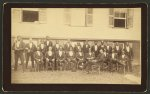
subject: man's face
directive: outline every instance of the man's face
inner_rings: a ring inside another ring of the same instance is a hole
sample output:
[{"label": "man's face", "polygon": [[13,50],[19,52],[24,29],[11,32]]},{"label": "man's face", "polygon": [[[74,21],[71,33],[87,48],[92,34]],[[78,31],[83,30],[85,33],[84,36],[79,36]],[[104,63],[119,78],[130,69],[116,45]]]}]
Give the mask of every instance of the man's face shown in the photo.
[{"label": "man's face", "polygon": [[17,40],[20,41],[21,39],[20,35],[19,37],[18,35]]},{"label": "man's face", "polygon": [[97,42],[93,43],[96,45],[97,45]]}]

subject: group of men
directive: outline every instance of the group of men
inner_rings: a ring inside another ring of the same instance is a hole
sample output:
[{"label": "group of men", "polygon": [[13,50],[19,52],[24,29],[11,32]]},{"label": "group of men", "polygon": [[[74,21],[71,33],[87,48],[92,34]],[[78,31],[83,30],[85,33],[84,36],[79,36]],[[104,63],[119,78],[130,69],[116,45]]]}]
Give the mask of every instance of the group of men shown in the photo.
[{"label": "group of men", "polygon": [[[25,44],[22,39],[21,36],[17,36],[17,40],[14,43],[12,48],[13,48],[15,56],[15,63],[14,70],[16,71],[18,67],[18,59],[20,58],[21,63],[23,71],[28,68],[29,57],[30,59],[31,57],[31,62],[32,64],[31,69],[33,70],[40,71],[44,70],[48,71],[49,70],[53,71],[58,70],[68,70],[75,71],[78,69],[82,69],[80,70],[86,69],[88,73],[91,69],[91,66],[94,65],[100,66],[102,67],[107,66],[107,67],[109,71],[113,71],[113,69],[117,67],[116,64],[125,65],[131,73],[132,69],[132,65],[131,61],[133,58],[133,52],[131,47],[130,47],[128,42],[127,41],[123,47],[120,46],[118,42],[115,42],[115,46],[113,46],[106,42],[103,41],[102,40],[100,45],[98,45],[98,41],[94,41],[94,45],[90,45],[86,40],[83,45],[82,47],[79,41],[75,46],[74,45],[73,47],[70,41],[63,45],[60,45],[58,39],[54,45],[53,43],[47,35],[45,42],[43,39],[39,42],[37,46],[33,43],[32,38],[29,38],[29,43]],[[25,57],[26,57],[24,61],[24,54],[25,52]],[[26,61],[25,65],[24,62],[25,61]]]}]

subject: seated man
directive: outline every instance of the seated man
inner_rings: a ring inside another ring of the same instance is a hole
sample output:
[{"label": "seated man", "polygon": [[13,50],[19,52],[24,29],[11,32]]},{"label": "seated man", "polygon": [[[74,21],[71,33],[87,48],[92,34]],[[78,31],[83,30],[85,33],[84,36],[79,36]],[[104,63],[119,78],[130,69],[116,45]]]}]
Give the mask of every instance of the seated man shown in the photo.
[{"label": "seated man", "polygon": [[87,62],[85,66],[87,72],[88,74],[90,70],[91,71],[92,70],[91,66],[98,63],[97,62],[96,60],[95,62],[95,56],[94,52],[91,51],[91,48],[89,48],[89,52],[86,54],[85,59],[86,57],[86,62]]},{"label": "seated man", "polygon": [[67,55],[67,62],[69,65],[69,69],[73,70],[71,71],[76,71],[77,66],[76,57],[75,53],[73,52],[73,48],[70,48],[70,50]]},{"label": "seated man", "polygon": [[79,48],[78,53],[77,51],[76,56],[78,63],[77,65],[78,69],[82,69],[81,70],[84,68],[85,62],[84,54],[85,53],[81,52],[81,48]]},{"label": "seated man", "polygon": [[46,69],[47,71],[49,66],[52,70],[53,72],[55,65],[55,55],[53,51],[52,52],[52,47],[50,46],[49,45],[48,50],[45,55],[46,61]]},{"label": "seated man", "polygon": [[57,53],[56,54],[56,66],[57,70],[64,70],[65,66],[65,61],[66,63],[65,58],[66,60],[65,55],[65,54],[62,47],[60,45],[60,47]]},{"label": "seated man", "polygon": [[42,52],[41,52],[39,47],[37,47],[37,51],[34,53],[34,57],[36,65],[36,71],[40,72],[42,70],[43,66],[43,56]]},{"label": "seated man", "polygon": [[108,63],[106,61],[108,56],[106,52],[106,49],[104,49],[104,52],[101,48],[100,51],[100,52],[96,59],[97,59],[99,65],[104,69],[104,68],[107,64],[108,67]]}]

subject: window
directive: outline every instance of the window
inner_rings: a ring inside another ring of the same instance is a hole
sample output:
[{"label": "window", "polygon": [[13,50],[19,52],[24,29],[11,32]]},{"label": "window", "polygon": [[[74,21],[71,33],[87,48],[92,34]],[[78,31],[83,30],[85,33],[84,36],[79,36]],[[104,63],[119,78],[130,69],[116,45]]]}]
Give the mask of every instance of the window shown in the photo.
[{"label": "window", "polygon": [[91,8],[65,8],[64,15],[65,26],[66,25],[73,26],[92,26],[93,22],[93,9]]},{"label": "window", "polygon": [[125,8],[112,8],[110,9],[109,10],[109,25],[112,27],[125,28],[129,28],[133,26],[132,23],[133,25],[133,9],[129,8],[131,9],[127,8],[129,9]]},{"label": "window", "polygon": [[14,22],[33,22],[42,23],[46,23],[47,16],[46,12],[46,8],[16,8],[12,9],[12,17],[14,18],[13,21]]},{"label": "window", "polygon": [[23,10],[22,13],[22,21],[25,22],[32,22],[39,21],[39,12],[37,11],[31,11]]}]

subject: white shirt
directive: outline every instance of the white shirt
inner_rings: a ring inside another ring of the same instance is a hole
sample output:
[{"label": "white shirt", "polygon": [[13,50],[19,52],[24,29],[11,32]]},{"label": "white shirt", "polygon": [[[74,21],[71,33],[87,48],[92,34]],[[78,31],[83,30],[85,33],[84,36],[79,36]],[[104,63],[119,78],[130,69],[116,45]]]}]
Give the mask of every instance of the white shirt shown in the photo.
[{"label": "white shirt", "polygon": [[93,54],[91,53],[90,51],[89,55]]},{"label": "white shirt", "polygon": [[116,50],[119,50],[119,46],[116,46]]},{"label": "white shirt", "polygon": [[106,56],[106,52],[104,52],[105,58]]},{"label": "white shirt", "polygon": [[47,45],[49,45],[49,41],[47,41]]},{"label": "white shirt", "polygon": [[32,48],[32,43],[29,43],[29,47]]},{"label": "white shirt", "polygon": [[19,47],[20,43],[20,41],[17,41],[16,46]]},{"label": "white shirt", "polygon": [[59,51],[59,56],[62,56],[62,51]]},{"label": "white shirt", "polygon": [[95,45],[95,51],[97,51],[97,45]]},{"label": "white shirt", "polygon": [[73,56],[73,51],[69,51],[69,55],[72,56]]},{"label": "white shirt", "polygon": [[79,52],[79,55],[82,56],[82,54],[83,53]]},{"label": "white shirt", "polygon": [[115,58],[115,54],[113,52],[112,54],[112,58],[114,59]]},{"label": "white shirt", "polygon": [[107,46],[107,49],[109,49],[109,46]]},{"label": "white shirt", "polygon": [[128,52],[130,51],[130,47],[128,46],[126,46],[127,53]]},{"label": "white shirt", "polygon": [[41,49],[44,49],[44,44],[41,44]]},{"label": "white shirt", "polygon": [[56,48],[59,48],[59,44],[56,44]]},{"label": "white shirt", "polygon": [[125,55],[123,53],[122,58],[125,58]]},{"label": "white shirt", "polygon": [[52,56],[52,51],[48,51],[48,55],[51,56]]},{"label": "white shirt", "polygon": [[37,53],[40,57],[40,51],[37,51]]}]

